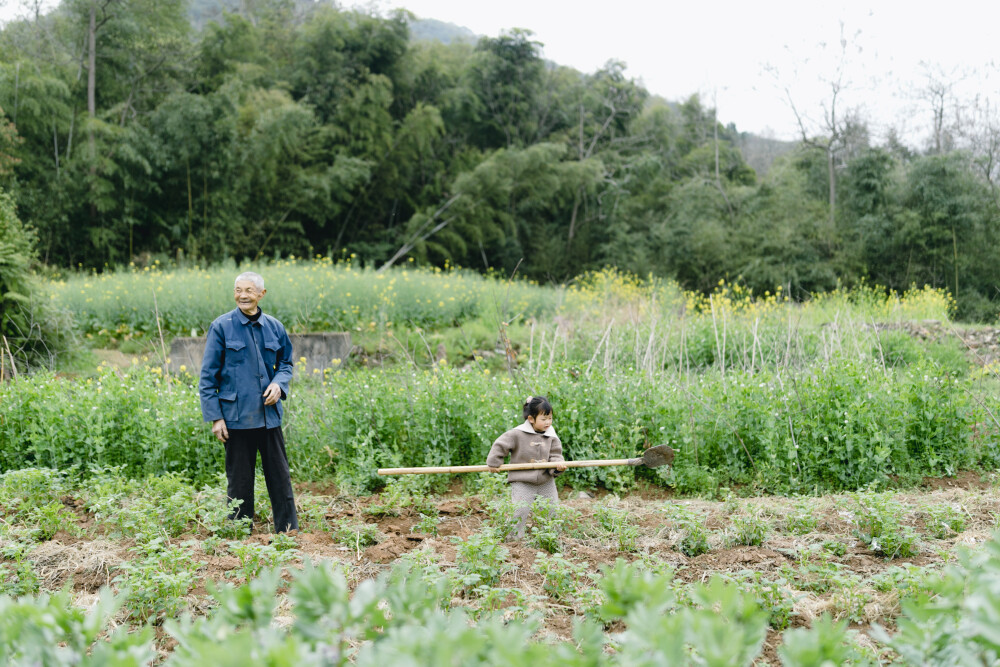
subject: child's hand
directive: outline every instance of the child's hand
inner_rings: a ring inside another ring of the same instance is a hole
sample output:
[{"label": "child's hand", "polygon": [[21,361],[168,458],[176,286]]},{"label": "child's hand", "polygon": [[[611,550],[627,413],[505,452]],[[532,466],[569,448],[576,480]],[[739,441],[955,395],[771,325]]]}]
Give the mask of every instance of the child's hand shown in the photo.
[{"label": "child's hand", "polygon": [[490,473],[500,473],[503,471],[498,467],[488,467]]},{"label": "child's hand", "polygon": [[567,470],[567,466],[565,465],[559,465],[554,468],[558,471],[562,472]]}]

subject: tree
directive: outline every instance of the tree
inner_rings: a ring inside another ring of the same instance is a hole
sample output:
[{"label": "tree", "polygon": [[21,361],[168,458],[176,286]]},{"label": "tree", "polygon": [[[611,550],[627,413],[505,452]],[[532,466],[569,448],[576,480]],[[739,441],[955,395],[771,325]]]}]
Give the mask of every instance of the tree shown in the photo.
[{"label": "tree", "polygon": [[[564,228],[568,222],[572,202],[576,192],[596,187],[602,172],[600,162],[567,160],[568,149],[564,144],[535,144],[525,149],[499,149],[471,171],[457,176],[451,188],[453,202],[446,207],[429,208],[413,216],[407,227],[408,234],[418,239],[414,248],[421,257],[440,262],[446,259],[457,264],[498,268],[510,272],[520,263],[523,274],[537,278],[557,279],[578,273],[586,258],[566,256],[564,245]],[[434,236],[422,238],[425,232],[436,227]]]},{"label": "tree", "polygon": [[537,135],[538,124],[533,112],[536,106],[542,79],[543,65],[540,55],[541,43],[530,39],[532,32],[515,28],[495,38],[482,38],[477,46],[475,55],[467,71],[468,85],[473,94],[469,101],[474,104],[472,115],[481,125],[480,146],[484,148],[508,147],[523,147]]},{"label": "tree", "polygon": [[19,158],[15,157],[12,151],[21,140],[13,123],[7,120],[1,106],[0,109],[0,179],[7,177],[12,173],[14,166],[20,162]]},{"label": "tree", "polygon": [[[953,68],[947,73],[940,65],[923,62],[921,64],[926,85],[916,93],[919,100],[929,105],[931,113],[931,133],[929,150],[931,154],[940,155],[954,148],[954,125],[958,110],[954,92],[955,86],[964,79],[966,75]],[[953,116],[949,118],[949,107],[953,107]]]},{"label": "tree", "polygon": [[990,285],[1000,273],[996,268],[994,223],[986,215],[987,192],[970,171],[968,157],[959,152],[946,155],[924,157],[914,163],[908,175],[904,203],[915,216],[916,226],[907,229],[904,239],[911,258],[908,262],[907,277],[916,282],[950,288],[957,301],[963,298],[963,275],[974,285]]},{"label": "tree", "polygon": [[688,289],[709,292],[716,286],[720,278],[731,277],[730,270],[735,264],[733,227],[726,202],[714,184],[695,176],[677,185],[668,196],[668,216],[653,230],[655,246],[658,250],[658,260],[665,273],[675,278]]},{"label": "tree", "polygon": [[37,238],[32,231],[22,223],[16,213],[14,201],[8,193],[0,189],[0,333],[6,336],[12,336],[28,329],[28,322],[25,312],[25,306],[29,303],[30,287],[30,263],[35,259]]},{"label": "tree", "polygon": [[209,22],[202,32],[197,47],[198,56],[195,63],[194,88],[198,93],[207,94],[221,87],[229,77],[250,66],[262,72],[266,65],[266,52],[264,48],[264,36],[248,19],[238,14],[226,14],[224,23]]},{"label": "tree", "polygon": [[[849,41],[845,35],[845,24],[840,22],[839,52],[831,76],[822,78],[828,90],[826,99],[820,104],[822,116],[818,122],[812,121],[797,105],[788,85],[783,86],[784,95],[795,118],[800,132],[800,140],[803,145],[820,152],[825,156],[826,164],[828,203],[828,224],[831,236],[836,225],[837,169],[841,165],[837,161],[852,135],[851,128],[863,125],[858,111],[842,109],[844,93],[851,87],[847,77]],[[776,70],[771,68],[772,74],[778,77]]]},{"label": "tree", "polygon": [[806,194],[805,174],[783,159],[774,165],[765,181],[757,187],[746,187],[734,190],[734,204],[739,212],[732,235],[735,262],[728,272],[737,277],[759,294],[783,285],[788,295],[800,298],[836,287],[838,279],[851,280],[851,276],[837,270],[836,257],[830,250],[826,230],[824,204]]},{"label": "tree", "polygon": [[[647,95],[643,89],[624,75],[625,65],[619,61],[609,61],[604,67],[592,75],[583,78],[578,88],[578,98],[575,102],[578,112],[575,122],[575,127],[568,131],[576,159],[581,162],[588,162],[603,153],[615,153],[624,148],[623,143],[628,141],[631,122],[640,115]],[[586,204],[585,197],[587,184],[583,184],[575,195],[567,233],[567,253],[571,253],[575,236],[580,228],[588,221],[580,218],[580,209]],[[612,185],[615,176],[613,164],[620,161],[612,159],[600,162],[605,169],[602,179]],[[594,206],[595,215],[600,216],[600,206]]]},{"label": "tree", "polygon": [[877,148],[868,150],[853,159],[846,165],[842,179],[841,270],[853,277],[867,277],[876,283],[896,288],[905,287],[895,284],[897,269],[895,265],[897,240],[892,232],[893,220],[899,215],[897,175],[901,165],[888,150]]},{"label": "tree", "polygon": [[1000,113],[988,97],[977,96],[967,108],[962,110],[958,122],[956,131],[963,144],[972,155],[974,167],[983,180],[989,185],[993,200],[997,208],[1000,209]]},{"label": "tree", "polygon": [[247,221],[244,236],[231,246],[237,254],[259,257],[263,254],[283,253],[308,254],[311,248],[304,237],[302,222],[307,217],[324,224],[336,212],[335,203],[348,195],[370,173],[364,161],[343,154],[329,161],[321,136],[322,132],[312,111],[306,106],[293,101],[288,94],[277,90],[252,89],[245,92],[238,114],[239,153],[237,163],[245,174],[236,183],[246,207],[243,212]]}]

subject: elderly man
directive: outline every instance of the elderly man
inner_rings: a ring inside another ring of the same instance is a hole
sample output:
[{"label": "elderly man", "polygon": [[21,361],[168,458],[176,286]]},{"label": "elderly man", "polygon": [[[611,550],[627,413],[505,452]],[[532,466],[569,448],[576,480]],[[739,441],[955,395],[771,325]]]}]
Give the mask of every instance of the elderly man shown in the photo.
[{"label": "elderly man", "polygon": [[237,308],[217,318],[209,328],[199,384],[203,420],[212,423],[212,432],[225,446],[225,466],[228,483],[227,496],[243,501],[231,518],[254,517],[254,480],[257,452],[261,455],[262,467],[272,508],[275,531],[280,532],[299,528],[281,426],[282,412],[281,400],[287,396],[289,382],[292,376],[292,346],[282,322],[262,312],[258,305],[266,293],[263,278],[254,272],[243,272],[235,279],[234,294]]}]

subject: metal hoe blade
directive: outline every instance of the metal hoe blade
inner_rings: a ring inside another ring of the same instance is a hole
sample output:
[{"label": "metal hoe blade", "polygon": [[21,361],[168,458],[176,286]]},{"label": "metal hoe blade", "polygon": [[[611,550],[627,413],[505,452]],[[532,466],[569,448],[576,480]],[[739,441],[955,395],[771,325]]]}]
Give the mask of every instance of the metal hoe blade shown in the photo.
[{"label": "metal hoe blade", "polygon": [[671,464],[675,456],[675,451],[670,447],[666,445],[658,445],[645,450],[641,458],[629,459],[629,465],[644,465],[651,468],[659,467]]}]

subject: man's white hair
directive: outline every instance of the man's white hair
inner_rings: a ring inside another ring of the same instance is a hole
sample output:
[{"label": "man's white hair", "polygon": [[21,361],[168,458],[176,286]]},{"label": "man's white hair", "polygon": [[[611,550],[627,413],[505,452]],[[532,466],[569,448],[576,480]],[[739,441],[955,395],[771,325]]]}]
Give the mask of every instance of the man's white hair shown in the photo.
[{"label": "man's white hair", "polygon": [[241,281],[248,281],[252,282],[256,290],[261,291],[265,290],[264,280],[262,276],[254,272],[246,271],[237,276],[234,282],[234,286]]}]

